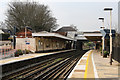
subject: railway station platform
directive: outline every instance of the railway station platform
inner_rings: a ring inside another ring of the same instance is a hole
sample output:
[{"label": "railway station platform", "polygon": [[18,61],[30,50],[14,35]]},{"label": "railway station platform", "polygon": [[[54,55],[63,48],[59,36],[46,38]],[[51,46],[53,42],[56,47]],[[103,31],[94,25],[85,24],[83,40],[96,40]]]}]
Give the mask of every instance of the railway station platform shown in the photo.
[{"label": "railway station platform", "polygon": [[16,62],[22,61],[30,59],[44,56],[54,54],[65,52],[72,51],[75,49],[70,49],[72,50],[65,50],[53,52],[44,53],[40,53],[26,54],[22,55],[18,57],[14,57],[3,59],[0,60],[0,65],[3,65]]},{"label": "railway station platform", "polygon": [[116,62],[118,61],[113,60],[113,64],[111,66],[109,62],[110,62],[110,58],[109,57],[105,58],[103,58],[97,50],[91,50],[87,52],[86,52],[78,62],[75,67],[70,74],[67,79],[68,80],[120,80],[120,72],[119,74],[120,68],[120,63]]}]

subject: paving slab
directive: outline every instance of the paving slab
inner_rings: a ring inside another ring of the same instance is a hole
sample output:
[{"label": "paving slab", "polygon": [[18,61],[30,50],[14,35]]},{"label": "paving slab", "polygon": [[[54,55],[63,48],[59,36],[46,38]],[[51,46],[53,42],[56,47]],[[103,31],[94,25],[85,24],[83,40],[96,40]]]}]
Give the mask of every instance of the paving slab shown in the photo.
[{"label": "paving slab", "polygon": [[[78,62],[74,69],[71,73],[68,78],[68,80],[78,80],[76,79],[80,80],[85,78],[85,75],[87,75],[86,78],[88,77],[89,78],[93,78],[94,76],[93,68],[91,67],[94,67],[90,65],[92,65],[92,62],[91,59],[92,61],[91,56],[91,50],[87,52],[86,52]],[[90,66],[87,65],[88,63],[89,65]],[[90,58],[89,59],[89,57],[90,57]],[[88,70],[89,70],[89,71],[88,72]],[[86,71],[87,71],[87,72],[86,73]],[[89,75],[88,76],[88,74],[89,74]]]},{"label": "paving slab", "polygon": [[[113,60],[113,64],[111,66],[109,62],[110,62],[110,58],[109,57],[105,58],[102,57],[99,51],[95,50],[89,50],[91,51],[86,52],[78,62],[74,69],[73,70],[70,75],[69,75],[67,80],[120,80],[120,63],[116,62],[118,61]],[[90,52],[92,51],[92,53]]]},{"label": "paving slab", "polygon": [[93,56],[95,64],[97,71],[99,79],[100,78],[112,78],[110,79],[115,78],[115,79],[120,77],[118,76],[120,75],[119,72],[119,70],[118,70],[120,62],[119,64],[117,61],[113,60],[113,64],[111,66],[109,62],[110,62],[110,58],[109,57],[105,58],[104,58],[99,54],[101,53],[95,50],[93,52]]}]

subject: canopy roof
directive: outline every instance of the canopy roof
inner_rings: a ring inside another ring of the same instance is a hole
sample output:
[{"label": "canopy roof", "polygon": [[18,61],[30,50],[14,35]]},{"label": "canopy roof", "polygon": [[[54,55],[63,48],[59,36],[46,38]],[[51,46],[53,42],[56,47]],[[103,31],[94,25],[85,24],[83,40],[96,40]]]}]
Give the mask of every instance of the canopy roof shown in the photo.
[{"label": "canopy roof", "polygon": [[69,40],[75,40],[73,39],[68,37],[55,33],[43,32],[39,32],[37,33],[32,33],[32,36],[35,37],[41,37],[39,36],[44,37],[55,37],[64,39]]},{"label": "canopy roof", "polygon": [[100,31],[95,31],[93,32],[85,32],[83,33],[86,38],[91,41],[101,41],[102,39],[102,35]]}]

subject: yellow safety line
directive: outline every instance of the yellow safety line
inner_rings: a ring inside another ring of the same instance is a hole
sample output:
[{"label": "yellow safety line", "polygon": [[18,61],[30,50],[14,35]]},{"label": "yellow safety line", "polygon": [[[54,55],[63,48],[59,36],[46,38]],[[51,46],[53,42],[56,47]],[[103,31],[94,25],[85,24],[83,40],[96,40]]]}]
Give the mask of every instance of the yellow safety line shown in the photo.
[{"label": "yellow safety line", "polygon": [[91,50],[90,53],[88,55],[86,65],[85,71],[84,78],[87,78],[87,74],[88,64],[89,57],[92,52]]}]

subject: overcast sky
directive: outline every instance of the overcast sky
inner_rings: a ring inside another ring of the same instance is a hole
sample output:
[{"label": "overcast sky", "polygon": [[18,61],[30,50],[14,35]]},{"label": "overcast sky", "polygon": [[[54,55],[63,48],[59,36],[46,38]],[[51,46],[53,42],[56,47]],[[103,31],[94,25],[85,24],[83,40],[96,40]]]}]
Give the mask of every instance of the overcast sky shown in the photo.
[{"label": "overcast sky", "polygon": [[103,9],[105,8],[103,7],[111,7],[113,8],[112,15],[112,27],[115,28],[118,26],[118,0],[0,0],[0,21],[4,21],[6,17],[5,15],[7,12],[9,2],[14,1],[38,1],[36,2],[42,3],[49,6],[49,7],[52,12],[53,16],[57,18],[57,21],[59,25],[58,29],[59,28],[63,26],[71,25],[72,24],[76,26],[77,26],[78,30],[81,31],[87,31],[96,30],[100,30],[101,25],[102,27],[102,22],[97,19],[100,17],[105,17],[105,27],[108,28],[109,28],[109,16],[110,18],[109,12],[105,12]]}]

